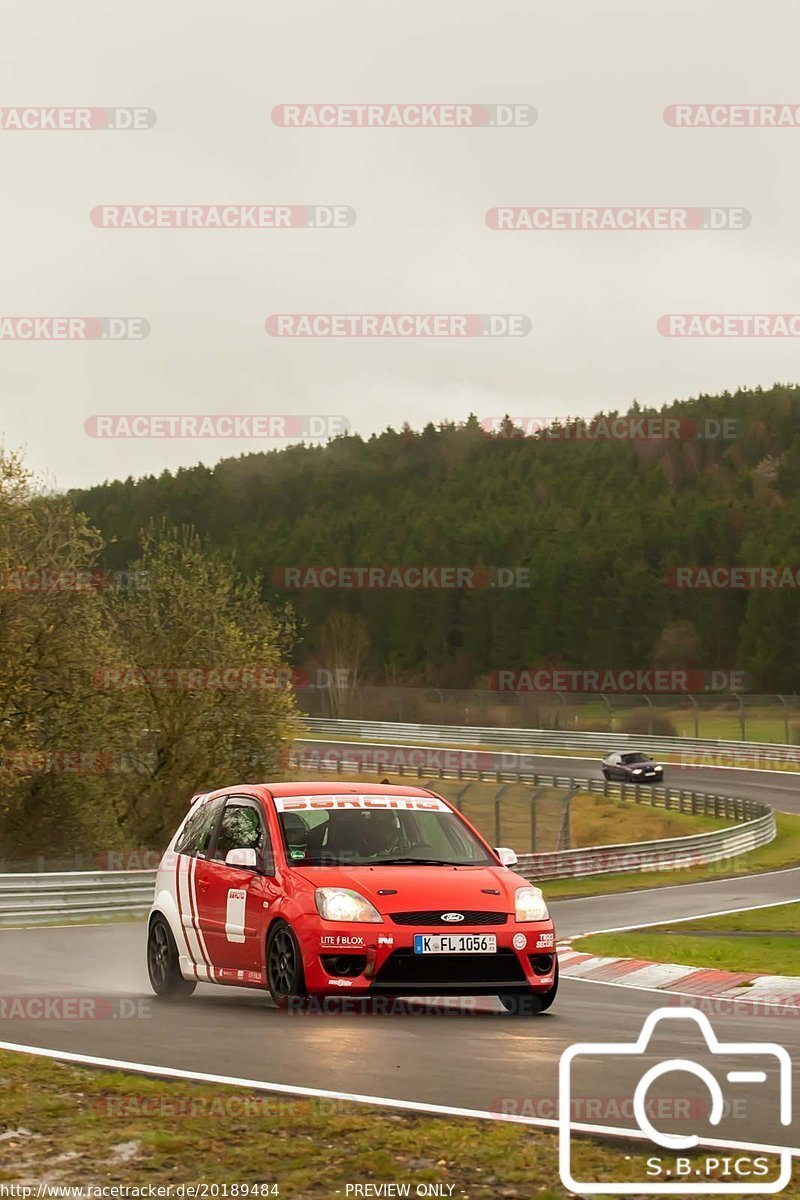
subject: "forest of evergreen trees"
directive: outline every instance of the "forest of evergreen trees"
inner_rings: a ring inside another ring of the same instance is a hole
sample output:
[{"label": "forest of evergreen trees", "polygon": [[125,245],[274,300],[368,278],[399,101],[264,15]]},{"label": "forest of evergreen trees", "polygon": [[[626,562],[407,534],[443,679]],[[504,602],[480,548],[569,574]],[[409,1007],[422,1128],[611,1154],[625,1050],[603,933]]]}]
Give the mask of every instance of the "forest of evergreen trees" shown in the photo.
[{"label": "forest of evergreen trees", "polygon": [[[106,567],[125,567],[138,556],[138,532],[154,518],[193,525],[211,545],[231,554],[243,575],[262,574],[266,598],[291,600],[303,634],[294,654],[298,663],[323,662],[326,632],[345,613],[358,645],[362,676],[368,680],[447,687],[482,686],[492,670],[548,664],[583,667],[726,667],[749,671],[754,691],[800,691],[800,596],[795,589],[677,590],[666,583],[669,570],[682,565],[800,565],[800,387],[779,385],[676,402],[657,412],[634,405],[627,415],[671,417],[680,421],[681,438],[613,438],[572,427],[519,437],[509,426],[489,434],[475,416],[466,422],[337,439],[324,446],[300,445],[138,479],[111,482],[72,494],[73,501],[112,544],[104,551]],[[510,566],[527,568],[531,587],[494,590],[280,590],[273,583],[280,568],[297,564]],[[690,435],[720,426],[733,436],[704,438]]]}]

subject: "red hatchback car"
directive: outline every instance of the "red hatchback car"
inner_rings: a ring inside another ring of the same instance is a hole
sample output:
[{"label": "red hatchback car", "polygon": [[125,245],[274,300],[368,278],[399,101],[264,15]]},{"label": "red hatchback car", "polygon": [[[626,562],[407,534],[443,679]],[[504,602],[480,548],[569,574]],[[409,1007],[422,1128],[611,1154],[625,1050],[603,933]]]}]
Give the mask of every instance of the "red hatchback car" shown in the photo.
[{"label": "red hatchback car", "polygon": [[509,868],[517,862],[512,850],[492,850],[470,823],[444,799],[425,788],[358,784],[283,783],[232,787],[197,796],[159,865],[147,937],[147,962],[151,985],[158,996],[174,998],[191,995],[198,981],[269,989],[275,1003],[284,1007],[307,996],[356,995],[497,995],[507,1011],[530,1016],[549,1008],[557,994],[558,972],[554,927],[540,890]]}]

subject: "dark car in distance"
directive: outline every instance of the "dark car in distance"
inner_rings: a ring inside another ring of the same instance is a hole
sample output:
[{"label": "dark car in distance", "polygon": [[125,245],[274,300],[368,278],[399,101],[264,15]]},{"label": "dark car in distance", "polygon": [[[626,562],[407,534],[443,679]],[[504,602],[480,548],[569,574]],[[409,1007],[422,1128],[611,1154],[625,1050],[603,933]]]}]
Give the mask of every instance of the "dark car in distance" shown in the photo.
[{"label": "dark car in distance", "polygon": [[657,763],[647,754],[637,751],[617,751],[609,754],[600,762],[604,778],[608,781],[613,781],[633,783],[652,782],[663,782],[664,772],[663,766]]}]

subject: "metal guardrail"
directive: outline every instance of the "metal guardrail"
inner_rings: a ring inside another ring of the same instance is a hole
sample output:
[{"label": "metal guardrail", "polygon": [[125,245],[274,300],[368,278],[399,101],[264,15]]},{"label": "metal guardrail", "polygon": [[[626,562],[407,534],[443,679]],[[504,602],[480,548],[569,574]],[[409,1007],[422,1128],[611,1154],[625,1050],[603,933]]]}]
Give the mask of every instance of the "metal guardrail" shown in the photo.
[{"label": "metal guardrail", "polygon": [[[429,767],[401,767],[392,774],[409,775],[422,782],[443,778],[468,778],[530,783],[539,786],[615,795],[631,802],[669,810],[734,820],[736,824],[724,829],[686,837],[520,856],[518,871],[533,881],[657,869],[669,870],[727,860],[772,842],[776,835],[775,813],[766,805],[751,799],[654,786],[614,785],[603,780],[469,768],[440,766],[435,776]],[[0,874],[0,927],[52,923],[64,918],[146,914],[152,902],[155,879],[155,870]],[[350,763],[344,755],[337,760],[340,769],[364,769],[356,753]]]},{"label": "metal guardrail", "polygon": [[[421,785],[443,778],[472,779],[489,782],[528,783],[535,788],[547,787],[615,796],[630,802],[667,810],[732,820],[737,823],[727,828],[679,838],[523,855],[519,857],[519,872],[533,881],[647,870],[672,870],[728,860],[770,843],[777,833],[774,810],[754,799],[648,785],[612,784],[605,780],[503,771],[460,766],[441,767],[435,772],[422,765],[401,764],[394,768],[377,765],[377,774],[389,769],[391,774],[412,777]],[[336,759],[336,770],[363,770],[362,746],[341,744],[341,753]],[[308,759],[294,758],[296,766],[309,767]],[[316,769],[325,770],[324,759],[318,759]]]},{"label": "metal guardrail", "polygon": [[0,874],[0,926],[57,923],[60,918],[66,918],[145,914],[152,903],[155,881],[155,871],[151,870],[128,871]]},{"label": "metal guardrail", "polygon": [[[580,790],[597,794],[613,795],[669,810],[729,819],[740,822],[749,821],[772,811],[768,806],[754,799],[655,785],[614,784],[602,779],[540,773],[530,766],[537,761],[531,757],[526,764],[525,756],[514,756],[514,768],[503,767],[503,756],[485,752],[456,751],[449,755],[445,763],[437,765],[425,751],[417,758],[407,752],[418,748],[402,746],[387,748],[405,752],[385,760],[371,761],[371,755],[365,757],[362,751],[378,749],[375,744],[338,743],[334,752],[311,757],[307,754],[291,754],[290,767],[329,772],[374,770],[377,774],[385,773],[413,777],[420,781],[435,779],[469,779],[485,782],[525,783],[533,786]],[[309,749],[316,744],[310,740],[300,744]]]},{"label": "metal guardrail", "polygon": [[786,744],[712,739],[649,736],[632,734],[450,725],[437,725],[305,717],[303,723],[305,730],[315,736],[351,737],[358,740],[401,741],[478,746],[491,746],[516,750],[553,749],[588,750],[603,755],[635,745],[644,745],[654,754],[713,753],[719,758],[727,756],[733,761],[758,757],[770,761],[793,761],[800,767],[800,746]]},{"label": "metal guardrail", "polygon": [[726,829],[685,837],[630,844],[557,851],[550,854],[520,855],[517,870],[533,882],[652,870],[668,871],[728,861],[770,843],[776,836],[775,814],[771,811],[758,818]]}]

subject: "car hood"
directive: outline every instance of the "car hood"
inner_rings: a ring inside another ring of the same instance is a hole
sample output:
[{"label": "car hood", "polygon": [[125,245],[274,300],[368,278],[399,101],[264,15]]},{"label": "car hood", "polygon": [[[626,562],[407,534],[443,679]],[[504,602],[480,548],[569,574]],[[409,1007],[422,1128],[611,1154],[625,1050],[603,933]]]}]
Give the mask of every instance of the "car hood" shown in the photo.
[{"label": "car hood", "polygon": [[[410,911],[418,909],[482,909],[488,911],[513,913],[515,889],[529,882],[509,869],[498,866],[472,867],[398,866],[294,867],[295,871],[315,887],[332,886],[350,888],[357,891],[366,898],[382,913]],[[378,894],[392,888],[392,894]]]}]

